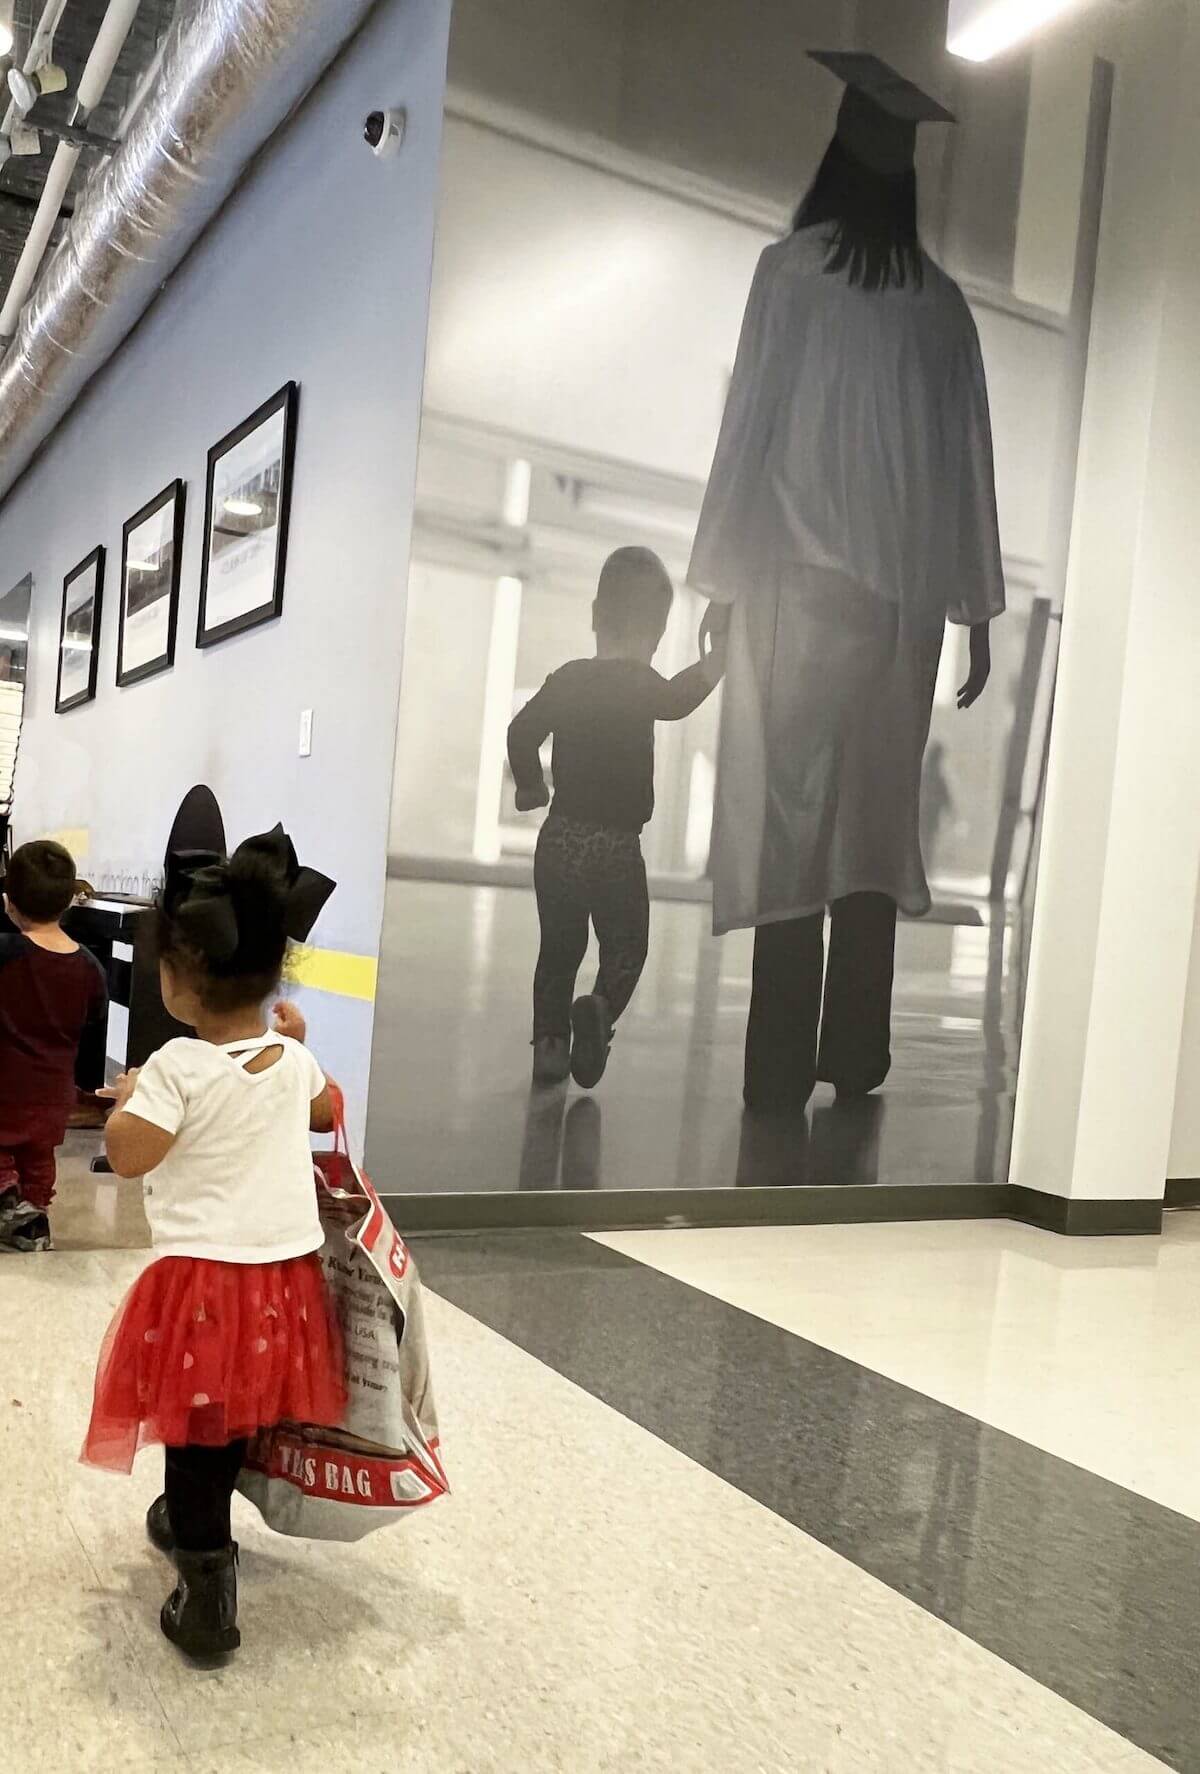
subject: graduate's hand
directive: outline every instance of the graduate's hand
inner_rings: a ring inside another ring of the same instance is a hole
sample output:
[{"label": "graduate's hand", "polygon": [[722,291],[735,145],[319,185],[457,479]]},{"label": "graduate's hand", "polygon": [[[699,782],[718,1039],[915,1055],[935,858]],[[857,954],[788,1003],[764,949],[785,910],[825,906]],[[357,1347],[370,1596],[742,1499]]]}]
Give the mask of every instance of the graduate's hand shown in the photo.
[{"label": "graduate's hand", "polygon": [[515,802],[516,810],[521,813],[531,812],[547,806],[550,801],[550,791],[544,783],[534,789],[517,789],[515,793]]},{"label": "graduate's hand", "polygon": [[700,626],[699,635],[700,654],[702,659],[707,659],[710,653],[726,642],[732,613],[731,606],[710,602],[706,610]]},{"label": "graduate's hand", "polygon": [[727,634],[712,640],[707,653],[702,652],[701,661],[708,681],[715,687],[725,675],[728,655],[728,641]]},{"label": "graduate's hand", "polygon": [[989,680],[991,667],[989,623],[983,622],[972,626],[970,633],[970,668],[968,678],[958,692],[958,706],[961,711],[970,708],[981,696]]}]

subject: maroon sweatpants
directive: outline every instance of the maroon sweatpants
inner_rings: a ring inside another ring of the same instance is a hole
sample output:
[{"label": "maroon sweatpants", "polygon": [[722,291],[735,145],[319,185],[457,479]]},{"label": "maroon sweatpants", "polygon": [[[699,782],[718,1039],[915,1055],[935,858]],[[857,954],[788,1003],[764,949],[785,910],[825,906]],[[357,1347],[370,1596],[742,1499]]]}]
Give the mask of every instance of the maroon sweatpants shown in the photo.
[{"label": "maroon sweatpants", "polygon": [[62,1107],[13,1109],[0,1108],[0,1192],[16,1183],[23,1199],[43,1212],[48,1209],[54,1197],[56,1181],[56,1149],[65,1139],[67,1113]]}]

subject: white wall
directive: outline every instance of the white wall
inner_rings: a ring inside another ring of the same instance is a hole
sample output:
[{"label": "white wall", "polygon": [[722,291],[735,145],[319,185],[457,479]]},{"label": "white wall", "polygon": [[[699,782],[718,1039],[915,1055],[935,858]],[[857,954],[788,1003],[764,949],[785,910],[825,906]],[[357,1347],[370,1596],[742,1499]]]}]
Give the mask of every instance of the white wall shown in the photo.
[{"label": "white wall", "polygon": [[[87,832],[86,872],[98,883],[108,873],[152,874],[160,866],[171,819],[187,787],[206,780],[220,798],[231,840],[284,819],[303,858],[340,879],[313,942],[371,958],[378,955],[450,0],[387,0],[314,97],[274,144],[112,364],[102,374],[0,511],[0,585],[34,571],[35,600],[29,708],[13,817],[18,840],[50,829]],[[286,603],[282,621],[202,654],[194,648],[207,448],[290,376],[302,385]],[[176,475],[187,480],[189,496],[177,662],[171,673],[125,691],[114,688],[122,522]],[[99,695],[91,706],[63,717],[53,713],[62,576],[100,542],[109,549]],[[314,1042],[348,1087],[358,1123],[365,1111],[373,1005],[323,994],[314,1009]],[[360,139],[367,111],[400,103],[409,109],[409,138],[399,159],[376,164]],[[299,713],[316,711],[313,758],[298,758]]]},{"label": "white wall", "polygon": [[1200,218],[1194,191],[1200,127],[1192,98],[1200,72],[1200,7],[1176,3],[1133,13],[1118,74],[1083,429],[1081,460],[1040,869],[1011,1175],[1013,1182],[1062,1195],[1103,1199],[1160,1199],[1168,1166],[1200,854],[1200,805],[1194,792],[1200,751],[1200,602],[1194,592],[1200,533],[1195,490],[1200,461]]},{"label": "white wall", "polygon": [[395,754],[395,779],[391,812],[390,851],[394,854],[462,856],[471,855],[483,733],[483,684],[486,676],[496,579],[414,560],[410,577],[405,655],[406,665]]},{"label": "white wall", "polygon": [[[771,234],[541,148],[453,118],[447,120],[432,299],[426,401],[430,410],[702,482],[706,480],[754,267]],[[1007,554],[1035,564],[1045,560],[1064,349],[1062,334],[998,309],[977,308],[993,403],[1001,516]]]},{"label": "white wall", "polygon": [[431,410],[702,480],[706,477],[749,283],[766,234],[474,125],[447,119],[435,263],[426,400]]},{"label": "white wall", "polygon": [[1174,1179],[1200,1179],[1200,895],[1197,895],[1186,1003],[1177,1076],[1174,1112],[1167,1175]]}]

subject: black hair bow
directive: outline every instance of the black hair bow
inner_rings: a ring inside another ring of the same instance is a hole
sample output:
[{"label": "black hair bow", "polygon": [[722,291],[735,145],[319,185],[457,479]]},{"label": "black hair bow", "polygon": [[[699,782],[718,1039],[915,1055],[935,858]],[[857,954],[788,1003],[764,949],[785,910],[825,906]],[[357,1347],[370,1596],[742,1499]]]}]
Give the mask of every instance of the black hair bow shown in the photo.
[{"label": "black hair bow", "polygon": [[336,885],[332,879],[300,865],[291,840],[280,823],[272,831],[246,839],[228,859],[210,850],[180,850],[167,853],[163,903],[168,914],[202,953],[219,963],[228,963],[236,955],[240,938],[231,888],[240,861],[253,857],[277,875],[285,900],[284,920],[287,937],[296,942],[305,942]]}]

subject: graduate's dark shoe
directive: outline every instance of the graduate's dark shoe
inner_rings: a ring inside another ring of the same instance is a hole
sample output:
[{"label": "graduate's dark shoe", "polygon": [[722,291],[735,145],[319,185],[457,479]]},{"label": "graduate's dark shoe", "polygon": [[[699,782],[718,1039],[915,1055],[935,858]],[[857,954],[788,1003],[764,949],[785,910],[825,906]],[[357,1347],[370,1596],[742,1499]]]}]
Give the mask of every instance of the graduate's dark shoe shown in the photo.
[{"label": "graduate's dark shoe", "polygon": [[534,1083],[542,1085],[554,1085],[562,1083],[569,1077],[571,1069],[571,1051],[570,1042],[566,1036],[542,1037],[534,1041],[533,1074]]},{"label": "graduate's dark shoe", "polygon": [[572,1026],[573,1034],[570,1069],[575,1082],[583,1089],[590,1090],[599,1084],[606,1070],[612,1038],[612,1024],[606,1002],[596,993],[577,998],[572,1008]]},{"label": "graduate's dark shoe", "polygon": [[160,1495],[148,1510],[146,1518],[146,1527],[148,1538],[158,1551],[169,1557],[173,1557],[175,1552],[175,1542],[169,1519],[165,1495]]},{"label": "graduate's dark shoe", "polygon": [[187,1656],[201,1662],[223,1658],[239,1648],[241,1639],[237,1623],[237,1546],[232,1544],[218,1551],[200,1553],[176,1551],[175,1558],[179,1574],[177,1586],[164,1605],[160,1617],[163,1634]]}]

